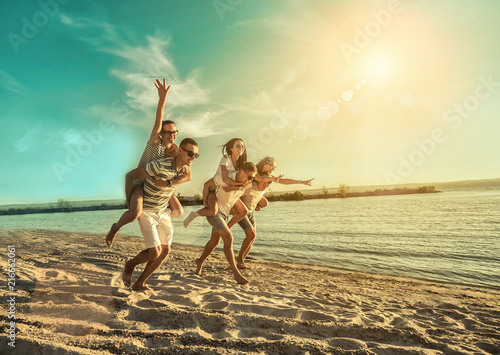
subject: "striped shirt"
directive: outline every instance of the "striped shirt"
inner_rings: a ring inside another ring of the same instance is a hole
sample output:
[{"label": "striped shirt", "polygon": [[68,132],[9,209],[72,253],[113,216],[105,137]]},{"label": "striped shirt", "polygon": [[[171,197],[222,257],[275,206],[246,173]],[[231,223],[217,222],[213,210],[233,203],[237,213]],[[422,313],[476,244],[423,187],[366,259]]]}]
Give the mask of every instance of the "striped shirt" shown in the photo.
[{"label": "striped shirt", "polygon": [[150,145],[148,141],[139,162],[138,167],[144,166],[148,163],[158,159],[164,158],[165,152],[165,150],[161,143],[161,139],[158,144],[155,146]]},{"label": "striped shirt", "polygon": [[148,176],[144,184],[144,189],[143,210],[149,212],[161,212],[168,207],[169,200],[175,191],[175,187],[168,187],[160,188],[153,184],[153,177],[157,177],[166,180],[172,180],[184,173],[185,167],[178,171],[176,168],[176,157],[168,157],[153,161],[145,165],[144,167]]},{"label": "striped shirt", "polygon": [[[157,145],[153,146],[148,141],[139,162],[138,167],[142,167],[151,162],[160,159],[164,158],[165,150],[160,141]],[[146,179],[145,178],[141,179],[138,179],[134,181],[135,184],[144,185]]]}]

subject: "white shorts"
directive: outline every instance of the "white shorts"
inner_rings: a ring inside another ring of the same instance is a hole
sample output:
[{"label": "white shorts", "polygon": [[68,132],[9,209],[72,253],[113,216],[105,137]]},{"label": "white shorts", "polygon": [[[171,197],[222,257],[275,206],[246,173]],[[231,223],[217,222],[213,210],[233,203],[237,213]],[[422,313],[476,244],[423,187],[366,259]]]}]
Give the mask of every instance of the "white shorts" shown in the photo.
[{"label": "white shorts", "polygon": [[161,212],[157,213],[151,212],[143,212],[138,219],[143,237],[144,237],[145,246],[147,249],[156,247],[162,245],[171,245],[173,236],[173,228],[170,216],[168,213]]}]

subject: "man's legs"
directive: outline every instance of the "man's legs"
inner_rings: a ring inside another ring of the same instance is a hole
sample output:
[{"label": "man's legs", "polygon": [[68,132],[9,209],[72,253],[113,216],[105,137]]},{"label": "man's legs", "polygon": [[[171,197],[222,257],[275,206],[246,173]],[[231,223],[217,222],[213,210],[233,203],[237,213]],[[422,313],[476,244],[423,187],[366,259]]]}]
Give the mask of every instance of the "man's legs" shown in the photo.
[{"label": "man's legs", "polygon": [[244,261],[251,250],[251,249],[256,238],[256,232],[253,228],[249,228],[245,230],[245,236],[246,236],[242,243],[242,245],[237,258],[236,259],[238,268],[243,269],[251,269],[251,267],[246,265]]},{"label": "man's legs", "polygon": [[144,250],[139,253],[132,259],[128,260],[125,264],[124,271],[122,277],[125,286],[129,287],[131,284],[131,280],[133,272],[136,266],[143,263],[148,262],[155,259],[159,257],[162,252],[161,245],[156,247],[150,248]]},{"label": "man's legs", "polygon": [[161,247],[161,252],[158,257],[152,260],[149,260],[144,270],[134,284],[132,288],[135,290],[150,290],[150,288],[145,284],[149,277],[159,268],[162,263],[166,258],[170,252],[171,248],[170,245],[166,245],[162,244]]},{"label": "man's legs", "polygon": [[218,231],[218,233],[224,242],[224,252],[227,259],[233,272],[234,278],[239,284],[245,285],[250,282],[242,276],[237,267],[233,249],[233,238],[232,234],[227,226],[223,229]]},{"label": "man's legs", "polygon": [[221,237],[219,235],[214,229],[212,229],[211,238],[207,243],[201,256],[201,257],[195,260],[197,267],[196,274],[199,276],[203,275],[202,274],[202,268],[205,262],[209,255],[210,255],[220,242]]},{"label": "man's legs", "polygon": [[133,272],[136,266],[142,263],[148,263],[138,279],[134,284],[133,289],[138,290],[150,289],[144,284],[147,280],[169,254],[173,233],[172,223],[169,215],[165,213],[143,213],[139,218],[139,222],[144,239],[146,247],[151,246],[142,251],[135,257],[125,263],[125,268],[123,274],[123,281],[126,286],[130,286]]}]

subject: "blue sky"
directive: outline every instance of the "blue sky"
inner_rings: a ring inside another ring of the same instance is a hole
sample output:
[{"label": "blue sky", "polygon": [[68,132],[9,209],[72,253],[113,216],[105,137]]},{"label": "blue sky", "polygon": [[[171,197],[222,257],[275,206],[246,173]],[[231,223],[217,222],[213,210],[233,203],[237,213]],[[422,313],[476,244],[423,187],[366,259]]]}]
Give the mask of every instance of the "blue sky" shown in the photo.
[{"label": "blue sky", "polygon": [[0,155],[1,161],[0,204],[50,202],[60,198],[74,200],[123,198],[124,174],[135,167],[153,126],[157,97],[154,80],[165,76],[171,87],[167,100],[166,118],[177,121],[181,139],[188,136],[198,140],[201,158],[193,164],[193,181],[178,189],[183,195],[201,192],[203,182],[214,174],[221,154],[219,146],[234,137],[244,138],[250,160],[256,162],[265,155],[276,156],[279,174],[298,179],[316,178],[314,187],[336,187],[340,183],[356,185],[449,181],[500,177],[499,150],[500,54],[497,42],[500,37],[500,3],[492,1],[263,1],[108,1],[104,2],[55,0],[33,2],[25,0],[0,4],[1,21],[0,102]]}]

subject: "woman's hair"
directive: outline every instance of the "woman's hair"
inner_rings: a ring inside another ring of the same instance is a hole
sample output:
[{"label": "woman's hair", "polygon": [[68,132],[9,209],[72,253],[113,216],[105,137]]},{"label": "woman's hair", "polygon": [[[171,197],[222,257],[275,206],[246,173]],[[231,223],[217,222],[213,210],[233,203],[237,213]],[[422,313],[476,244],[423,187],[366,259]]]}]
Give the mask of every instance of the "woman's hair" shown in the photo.
[{"label": "woman's hair", "polygon": [[[228,155],[232,155],[232,148],[234,145],[236,141],[242,141],[244,145],[244,141],[240,138],[234,138],[232,139],[222,146],[222,152],[223,156],[226,152]],[[247,161],[247,159],[246,148],[238,159],[235,167],[236,169],[240,169],[243,164]]]},{"label": "woman's hair", "polygon": [[239,169],[248,173],[255,172],[253,173],[257,173],[257,168],[255,164],[251,162],[244,162]]},{"label": "woman's hair", "polygon": [[275,161],[275,158],[270,156],[267,156],[261,160],[256,164],[258,172],[259,175],[263,175],[263,166],[272,161]]},{"label": "woman's hair", "polygon": [[162,128],[163,126],[163,125],[168,124],[172,124],[176,125],[177,124],[173,121],[169,120],[165,120],[163,121],[162,122]]}]

